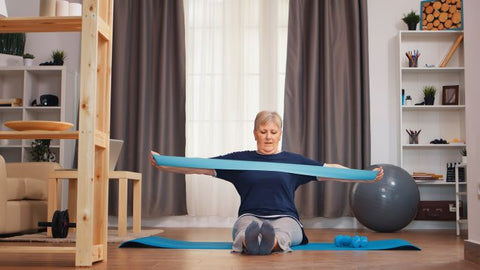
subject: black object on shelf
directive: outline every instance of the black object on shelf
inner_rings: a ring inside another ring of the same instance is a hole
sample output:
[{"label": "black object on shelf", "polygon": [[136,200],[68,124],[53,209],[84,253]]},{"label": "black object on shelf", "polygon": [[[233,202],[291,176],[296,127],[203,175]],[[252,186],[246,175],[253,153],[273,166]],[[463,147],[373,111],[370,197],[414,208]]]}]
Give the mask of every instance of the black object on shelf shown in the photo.
[{"label": "black object on shelf", "polygon": [[[447,163],[447,169],[446,182],[455,182],[455,167],[459,165],[461,163]],[[458,168],[459,178],[459,182],[465,182],[465,172],[464,167],[460,167]]]},{"label": "black object on shelf", "polygon": [[41,95],[39,99],[39,104],[36,99],[33,100],[30,105],[33,106],[58,106],[59,104],[59,100],[57,96],[56,95],[48,94],[44,94],[46,95]]},{"label": "black object on shelf", "polygon": [[57,96],[49,94],[45,94],[40,96],[40,105],[43,106],[58,106],[59,102],[59,100]]},{"label": "black object on shelf", "polygon": [[439,138],[441,139],[435,139],[431,141],[430,140],[430,144],[448,144],[448,143],[445,139]]}]

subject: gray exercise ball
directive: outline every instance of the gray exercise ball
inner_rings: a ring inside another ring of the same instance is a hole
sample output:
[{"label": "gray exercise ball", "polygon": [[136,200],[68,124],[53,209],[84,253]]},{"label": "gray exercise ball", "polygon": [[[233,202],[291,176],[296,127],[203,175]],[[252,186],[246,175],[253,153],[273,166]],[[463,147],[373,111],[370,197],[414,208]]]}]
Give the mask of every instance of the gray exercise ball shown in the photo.
[{"label": "gray exercise ball", "polygon": [[418,187],[411,175],[406,171],[400,167],[388,164],[377,164],[369,167],[368,169],[372,169],[382,167],[384,171],[384,175],[382,179],[374,183],[365,183],[357,182],[353,187],[351,194],[351,208],[356,219],[363,225],[368,228],[378,232],[394,232],[400,230],[406,226],[413,220],[416,215],[420,198]]}]

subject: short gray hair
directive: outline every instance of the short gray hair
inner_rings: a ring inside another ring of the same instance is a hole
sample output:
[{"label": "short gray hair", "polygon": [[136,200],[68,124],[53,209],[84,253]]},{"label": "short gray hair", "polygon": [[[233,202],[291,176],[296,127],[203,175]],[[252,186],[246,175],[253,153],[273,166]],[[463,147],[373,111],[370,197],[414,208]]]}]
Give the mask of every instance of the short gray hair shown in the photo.
[{"label": "short gray hair", "polygon": [[281,117],[277,112],[269,111],[260,111],[256,116],[254,124],[254,130],[258,130],[259,126],[265,124],[269,122],[272,122],[277,125],[280,130],[282,129],[282,121]]}]

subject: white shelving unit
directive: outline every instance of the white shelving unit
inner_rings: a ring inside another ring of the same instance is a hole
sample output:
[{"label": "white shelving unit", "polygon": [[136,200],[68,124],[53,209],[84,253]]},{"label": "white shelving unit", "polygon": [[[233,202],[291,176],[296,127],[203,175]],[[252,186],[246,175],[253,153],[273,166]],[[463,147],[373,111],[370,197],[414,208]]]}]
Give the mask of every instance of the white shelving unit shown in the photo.
[{"label": "white shelving unit", "polygon": [[[29,67],[21,66],[15,66],[11,67],[0,67],[0,99],[6,99],[21,98],[22,102],[21,106],[4,106],[0,107],[0,119],[1,123],[0,130],[5,131],[11,130],[3,125],[4,121],[23,120],[39,120],[62,121],[76,123],[76,118],[75,113],[78,102],[77,94],[78,75],[74,72],[69,72],[65,66],[33,66]],[[5,158],[7,162],[24,162],[31,161],[31,157],[30,152],[32,140],[5,140],[0,140],[0,154]],[[74,141],[70,140],[52,140],[50,146],[55,155],[58,162],[63,166],[67,168],[71,167],[73,163],[74,151]],[[40,96],[45,94],[51,94],[57,96],[59,100],[59,106],[31,106],[35,99],[38,105]]]},{"label": "white shelving unit", "polygon": [[[400,97],[399,107],[400,127],[400,138],[399,147],[401,167],[410,173],[417,172],[431,173],[443,176],[443,179],[435,181],[417,181],[420,191],[421,200],[437,200],[454,201],[456,197],[454,188],[458,186],[462,187],[464,183],[446,182],[447,168],[447,163],[459,163],[461,159],[460,150],[465,147],[465,108],[464,57],[463,42],[459,45],[445,68],[440,65],[456,40],[464,31],[400,31],[398,35],[399,61],[399,84],[398,95],[401,96],[401,90],[405,90],[404,97],[411,96],[413,104],[406,106]],[[442,87],[453,85],[459,85],[458,105],[442,105]],[[423,102],[423,87],[432,85],[437,89],[434,105],[414,105]],[[409,67],[405,52],[418,50],[420,54],[417,67]],[[417,144],[410,144],[406,130],[421,130]],[[439,144],[430,144],[434,139],[443,139],[447,141],[458,139],[461,143]]]},{"label": "white shelving unit", "polygon": [[[462,201],[466,201],[467,192],[466,191],[466,182],[459,182],[459,168],[465,168],[464,171],[466,174],[466,168],[467,164],[465,163],[461,163],[455,167],[455,192],[456,196],[455,196],[456,218],[456,233],[458,237],[460,235],[460,231],[462,224],[465,224],[465,227],[468,223],[466,218],[462,218],[462,213],[460,213],[461,199],[465,199]],[[466,179],[466,175],[465,173],[465,177]]]}]

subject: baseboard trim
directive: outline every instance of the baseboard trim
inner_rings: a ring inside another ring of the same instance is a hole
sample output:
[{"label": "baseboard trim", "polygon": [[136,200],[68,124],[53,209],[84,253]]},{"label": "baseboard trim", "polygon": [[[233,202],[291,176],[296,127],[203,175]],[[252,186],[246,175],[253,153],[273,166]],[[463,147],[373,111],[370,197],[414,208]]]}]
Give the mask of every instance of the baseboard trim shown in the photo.
[{"label": "baseboard trim", "polygon": [[466,240],[464,243],[464,259],[480,265],[480,244],[478,243]]}]

